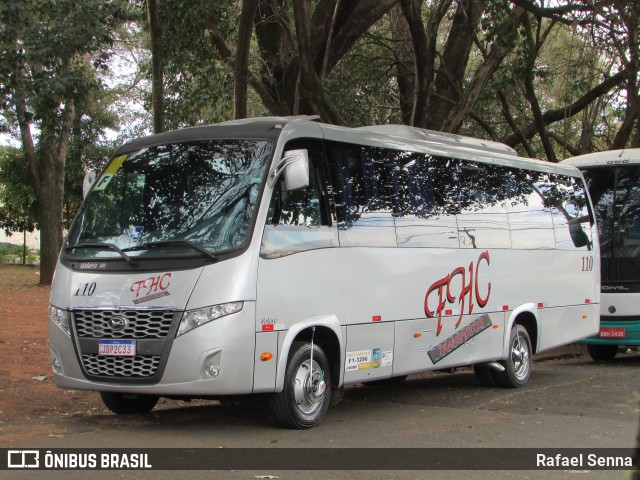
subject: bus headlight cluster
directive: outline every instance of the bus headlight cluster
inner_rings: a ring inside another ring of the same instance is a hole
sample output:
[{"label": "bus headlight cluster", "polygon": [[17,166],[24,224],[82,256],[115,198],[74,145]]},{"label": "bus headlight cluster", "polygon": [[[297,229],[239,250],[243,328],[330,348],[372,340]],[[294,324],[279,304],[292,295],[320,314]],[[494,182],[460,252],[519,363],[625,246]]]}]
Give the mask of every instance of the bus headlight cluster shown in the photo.
[{"label": "bus headlight cluster", "polygon": [[64,331],[70,336],[69,321],[69,312],[54,306],[50,304],[49,309],[49,319],[55,323]]},{"label": "bus headlight cluster", "polygon": [[232,302],[230,303],[222,304],[195,310],[187,311],[183,314],[178,331],[176,335],[177,337],[199,326],[222,317],[241,311],[243,307],[243,302]]}]

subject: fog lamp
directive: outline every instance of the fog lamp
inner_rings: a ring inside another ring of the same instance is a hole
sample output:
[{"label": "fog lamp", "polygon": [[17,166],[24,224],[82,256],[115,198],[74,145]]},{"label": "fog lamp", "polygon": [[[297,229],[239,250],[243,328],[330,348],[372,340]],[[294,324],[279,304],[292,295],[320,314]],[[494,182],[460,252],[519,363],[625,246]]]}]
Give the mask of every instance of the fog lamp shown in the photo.
[{"label": "fog lamp", "polygon": [[214,363],[209,363],[205,368],[207,375],[213,378],[217,378],[218,377],[220,372],[220,368],[218,364]]}]

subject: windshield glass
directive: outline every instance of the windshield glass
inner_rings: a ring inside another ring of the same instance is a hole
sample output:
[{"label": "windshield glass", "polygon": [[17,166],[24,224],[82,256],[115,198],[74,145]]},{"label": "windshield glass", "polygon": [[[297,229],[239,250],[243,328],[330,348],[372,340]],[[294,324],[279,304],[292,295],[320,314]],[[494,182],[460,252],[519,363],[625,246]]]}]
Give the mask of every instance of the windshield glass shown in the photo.
[{"label": "windshield glass", "polygon": [[69,255],[84,258],[116,258],[126,251],[126,256],[206,255],[239,247],[244,243],[250,230],[260,188],[271,149],[271,142],[254,140],[202,141],[155,146],[114,158],[94,185],[70,230],[65,250]]},{"label": "windshield glass", "polygon": [[640,281],[640,165],[609,168],[595,168],[586,169],[584,173],[592,199],[598,225],[601,250],[602,272],[602,282]]}]

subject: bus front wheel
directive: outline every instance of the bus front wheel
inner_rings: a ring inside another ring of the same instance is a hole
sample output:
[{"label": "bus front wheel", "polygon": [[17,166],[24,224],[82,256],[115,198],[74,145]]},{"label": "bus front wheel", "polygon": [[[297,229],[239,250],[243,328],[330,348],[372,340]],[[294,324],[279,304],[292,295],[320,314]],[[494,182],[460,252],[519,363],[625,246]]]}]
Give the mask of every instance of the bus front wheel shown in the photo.
[{"label": "bus front wheel", "polygon": [[532,350],[530,338],[527,329],[521,325],[517,324],[512,327],[509,344],[509,356],[505,361],[501,362],[506,369],[501,372],[492,372],[496,381],[501,387],[510,388],[517,388],[523,386],[528,380],[530,376],[532,363]]},{"label": "bus front wheel", "polygon": [[313,358],[311,354],[312,344],[305,342],[293,342],[286,370],[283,391],[272,396],[270,403],[270,409],[277,422],[284,427],[302,429],[314,427],[322,421],[328,409],[331,399],[331,382],[329,362],[323,350],[318,345],[313,345]]},{"label": "bus front wheel", "polygon": [[612,361],[617,354],[618,350],[618,345],[587,345],[587,350],[591,358],[595,361]]}]

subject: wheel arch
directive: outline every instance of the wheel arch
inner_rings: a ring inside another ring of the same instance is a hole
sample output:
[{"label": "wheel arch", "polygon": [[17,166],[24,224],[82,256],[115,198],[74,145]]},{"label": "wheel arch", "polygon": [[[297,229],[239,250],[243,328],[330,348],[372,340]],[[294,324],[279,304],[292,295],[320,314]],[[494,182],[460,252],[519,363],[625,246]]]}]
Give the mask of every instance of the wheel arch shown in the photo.
[{"label": "wheel arch", "polygon": [[[283,390],[286,371],[292,344],[297,341],[311,342],[312,336],[315,344],[322,348],[330,362],[332,387],[339,387],[343,384],[344,356],[343,339],[341,327],[336,315],[322,315],[311,317],[296,323],[287,332],[279,352],[276,376],[275,393]],[[315,334],[313,330],[315,326]]]},{"label": "wheel arch", "polygon": [[531,341],[532,354],[537,353],[539,344],[539,319],[537,313],[537,306],[532,303],[520,306],[511,313],[505,332],[505,336],[503,350],[503,357],[505,357],[509,351],[509,342],[511,329],[516,325],[521,325],[526,329]]}]

